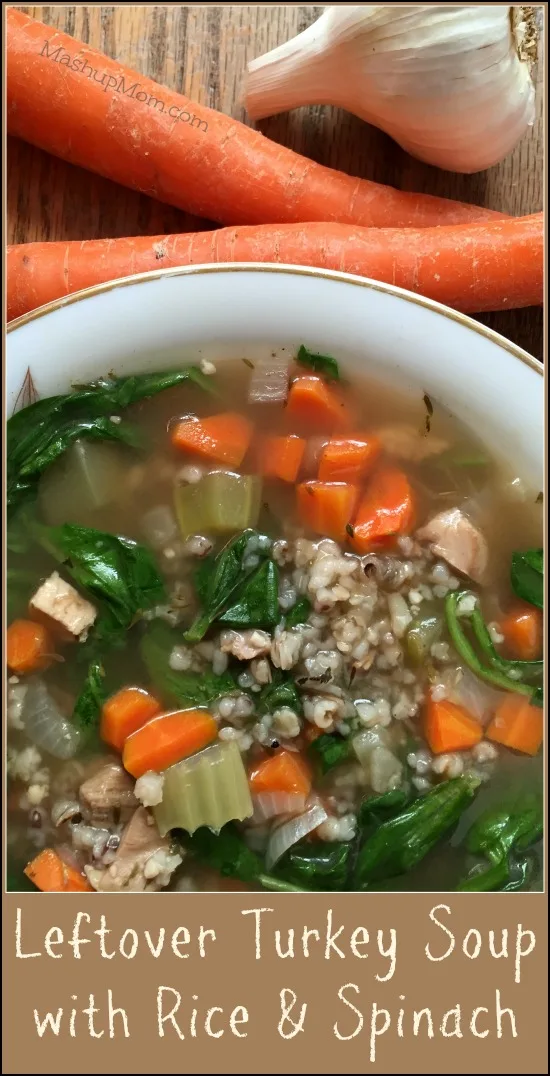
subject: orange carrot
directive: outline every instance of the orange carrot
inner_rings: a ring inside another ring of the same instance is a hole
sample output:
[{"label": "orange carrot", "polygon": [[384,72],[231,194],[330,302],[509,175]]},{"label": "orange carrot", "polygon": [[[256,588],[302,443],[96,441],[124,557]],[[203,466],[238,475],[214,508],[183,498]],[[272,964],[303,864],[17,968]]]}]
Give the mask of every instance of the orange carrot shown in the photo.
[{"label": "orange carrot", "polygon": [[233,118],[201,106],[61,32],[36,21],[16,8],[7,8],[7,68],[8,132],[68,161],[209,220],[235,224],[318,220],[339,221],[369,226],[424,226],[504,217],[489,210],[441,198],[393,189],[321,166],[270,140]]},{"label": "orange carrot", "polygon": [[335,386],[327,384],[322,378],[315,376],[302,376],[295,379],[290,387],[286,408],[287,415],[290,420],[304,426],[324,431],[330,431],[348,426],[350,421],[350,412],[341,393]]},{"label": "orange carrot", "polygon": [[251,791],[255,794],[276,791],[294,793],[300,793],[307,796],[311,789],[311,776],[309,768],[301,755],[296,752],[287,751],[283,749],[263,761],[249,773],[249,782]]},{"label": "orange carrot", "polygon": [[424,733],[431,751],[435,754],[439,754],[467,749],[476,745],[482,739],[483,733],[480,723],[471,716],[465,708],[447,700],[435,701],[430,698],[425,708],[424,723]]},{"label": "orange carrot", "polygon": [[42,670],[48,667],[51,663],[54,652],[54,646],[49,632],[45,625],[29,620],[19,619],[12,622],[7,630],[6,649],[6,659],[9,669],[14,673],[23,675]]},{"label": "orange carrot", "polygon": [[182,759],[200,750],[217,737],[217,723],[209,713],[203,710],[188,710],[162,715],[153,719],[129,736],[124,745],[122,757],[124,767],[136,779],[149,770],[162,771]]},{"label": "orange carrot", "polygon": [[102,740],[121,752],[125,742],[128,737],[147,722],[160,713],[161,706],[158,700],[139,687],[126,687],[117,692],[106,701],[102,709],[100,732]]},{"label": "orange carrot", "polygon": [[491,722],[486,731],[486,735],[488,739],[512,749],[532,756],[536,755],[543,742],[543,709],[531,704],[526,696],[518,694],[511,694],[506,696],[498,706]]},{"label": "orange carrot", "polygon": [[359,494],[357,487],[343,483],[324,483],[317,481],[307,481],[298,485],[296,489],[298,512],[300,519],[305,526],[316,534],[344,542],[348,534]]},{"label": "orange carrot", "polygon": [[359,553],[367,553],[374,543],[400,533],[406,533],[411,526],[413,515],[413,502],[412,493],[407,477],[402,471],[392,467],[384,467],[374,474],[360,503],[353,525],[352,544]]},{"label": "orange carrot", "polygon": [[306,445],[305,440],[296,436],[274,436],[266,437],[262,443],[259,454],[259,468],[264,477],[279,479],[286,482],[292,483],[296,480],[302,461]]},{"label": "orange carrot", "polygon": [[374,435],[358,436],[330,440],[323,449],[320,459],[318,477],[320,481],[335,482],[349,482],[358,485],[377,460],[381,449],[380,441]]},{"label": "orange carrot", "polygon": [[541,612],[532,606],[524,604],[515,607],[509,611],[500,624],[500,630],[504,638],[504,645],[509,657],[518,660],[532,661],[540,658],[543,648],[543,617]]},{"label": "orange carrot", "polygon": [[39,853],[26,867],[24,873],[34,884],[38,889],[44,892],[94,892],[93,888],[88,882],[85,876],[72,867],[66,864],[54,850],[47,848]]},{"label": "orange carrot", "polygon": [[49,243],[33,243],[7,247],[7,313],[10,320],[44,304],[87,287],[140,272],[206,263],[233,262],[280,262],[346,272],[368,277],[416,292],[467,313],[542,305],[544,252],[543,213],[486,223],[409,230],[367,228],[335,223],[312,223],[229,228],[185,234]]},{"label": "orange carrot", "polygon": [[171,438],[173,445],[179,449],[191,452],[236,467],[240,466],[249,446],[252,435],[252,424],[242,415],[230,412],[199,420],[179,422],[172,430]]}]

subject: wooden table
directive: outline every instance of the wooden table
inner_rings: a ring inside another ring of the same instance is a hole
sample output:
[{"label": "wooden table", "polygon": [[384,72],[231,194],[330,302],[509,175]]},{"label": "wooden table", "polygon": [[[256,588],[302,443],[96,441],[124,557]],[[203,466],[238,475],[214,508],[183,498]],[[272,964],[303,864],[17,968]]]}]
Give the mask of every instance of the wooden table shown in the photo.
[{"label": "wooden table", "polygon": [[[142,6],[126,4],[115,6],[41,6],[20,8],[40,21],[53,25],[193,99],[246,121],[239,97],[246,62],[296,34],[321,14],[323,8],[309,5],[172,5]],[[262,130],[270,137],[326,165],[395,186],[457,198],[518,214],[541,210],[543,177],[542,74],[539,70],[539,115],[534,127],[504,164],[472,177],[438,172],[411,159],[384,135],[341,111],[322,107],[304,109],[261,123]],[[8,147],[8,242],[72,239],[161,233],[207,228],[211,225],[56,159],[12,138]],[[538,308],[485,315],[482,320],[536,356],[542,358],[543,338],[542,311]]]}]

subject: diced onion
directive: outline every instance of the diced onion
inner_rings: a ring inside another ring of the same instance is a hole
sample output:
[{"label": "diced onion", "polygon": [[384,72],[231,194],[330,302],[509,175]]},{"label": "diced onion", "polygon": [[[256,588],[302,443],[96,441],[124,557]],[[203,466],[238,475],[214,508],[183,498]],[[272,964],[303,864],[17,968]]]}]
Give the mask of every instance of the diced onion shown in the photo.
[{"label": "diced onion", "polygon": [[65,760],[73,758],[79,750],[82,738],[80,730],[62,713],[50,694],[44,682],[39,679],[33,679],[28,682],[28,690],[25,696],[23,710],[23,720],[28,737],[34,744],[58,759]]},{"label": "diced onion", "polygon": [[248,400],[252,403],[285,403],[288,393],[289,371],[289,362],[288,358],[275,355],[255,363],[250,380],[248,394]]},{"label": "diced onion", "polygon": [[320,804],[316,803],[303,813],[275,826],[270,836],[266,852],[266,869],[269,871],[291,847],[320,826],[329,817],[326,811]]},{"label": "diced onion", "polygon": [[389,736],[386,729],[381,725],[377,725],[359,732],[352,740],[352,747],[361,765],[364,769],[369,769],[371,756],[374,750],[380,746],[388,747],[389,743]]},{"label": "diced onion", "polygon": [[500,692],[478,678],[467,668],[462,668],[459,672],[456,682],[447,688],[447,697],[454,703],[462,706],[475,718],[481,722],[486,722],[492,715],[501,701],[506,696],[507,692]]},{"label": "diced onion", "polygon": [[294,815],[303,812],[306,804],[306,797],[299,793],[275,792],[262,792],[253,797],[254,812],[253,817],[253,822],[259,824],[279,815]]}]

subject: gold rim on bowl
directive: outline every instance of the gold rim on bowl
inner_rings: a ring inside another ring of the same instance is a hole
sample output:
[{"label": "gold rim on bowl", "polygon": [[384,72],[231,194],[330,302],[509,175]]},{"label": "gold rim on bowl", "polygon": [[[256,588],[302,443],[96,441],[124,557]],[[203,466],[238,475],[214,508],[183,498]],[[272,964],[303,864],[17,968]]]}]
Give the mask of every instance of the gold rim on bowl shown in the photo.
[{"label": "gold rim on bowl", "polygon": [[54,311],[96,295],[133,284],[170,277],[189,275],[205,275],[210,273],[263,272],[290,275],[299,275],[331,280],[388,294],[428,309],[462,325],[489,340],[527,365],[541,376],[544,372],[543,364],[533,356],[492,329],[483,325],[467,315],[457,311],[429,298],[410,292],[395,285],[380,282],[367,278],[329,270],[287,265],[283,266],[275,263],[251,263],[227,263],[212,265],[185,266],[147,271],[95,285],[60,298],[37,308],[9,322],[6,330],[7,334]]}]

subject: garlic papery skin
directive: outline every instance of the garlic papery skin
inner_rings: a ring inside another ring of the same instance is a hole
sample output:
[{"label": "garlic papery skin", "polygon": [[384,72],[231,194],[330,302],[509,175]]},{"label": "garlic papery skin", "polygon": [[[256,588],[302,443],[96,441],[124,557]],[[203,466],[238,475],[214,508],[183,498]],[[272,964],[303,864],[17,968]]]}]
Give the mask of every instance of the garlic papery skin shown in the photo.
[{"label": "garlic papery skin", "polygon": [[450,171],[469,173],[481,171],[499,162],[513,150],[535,118],[535,91],[532,76],[539,37],[540,9],[525,6],[483,5],[392,5],[330,6],[314,24],[290,41],[249,64],[244,103],[251,118],[256,120],[303,105],[338,105],[387,133],[407,152],[425,162]]}]

